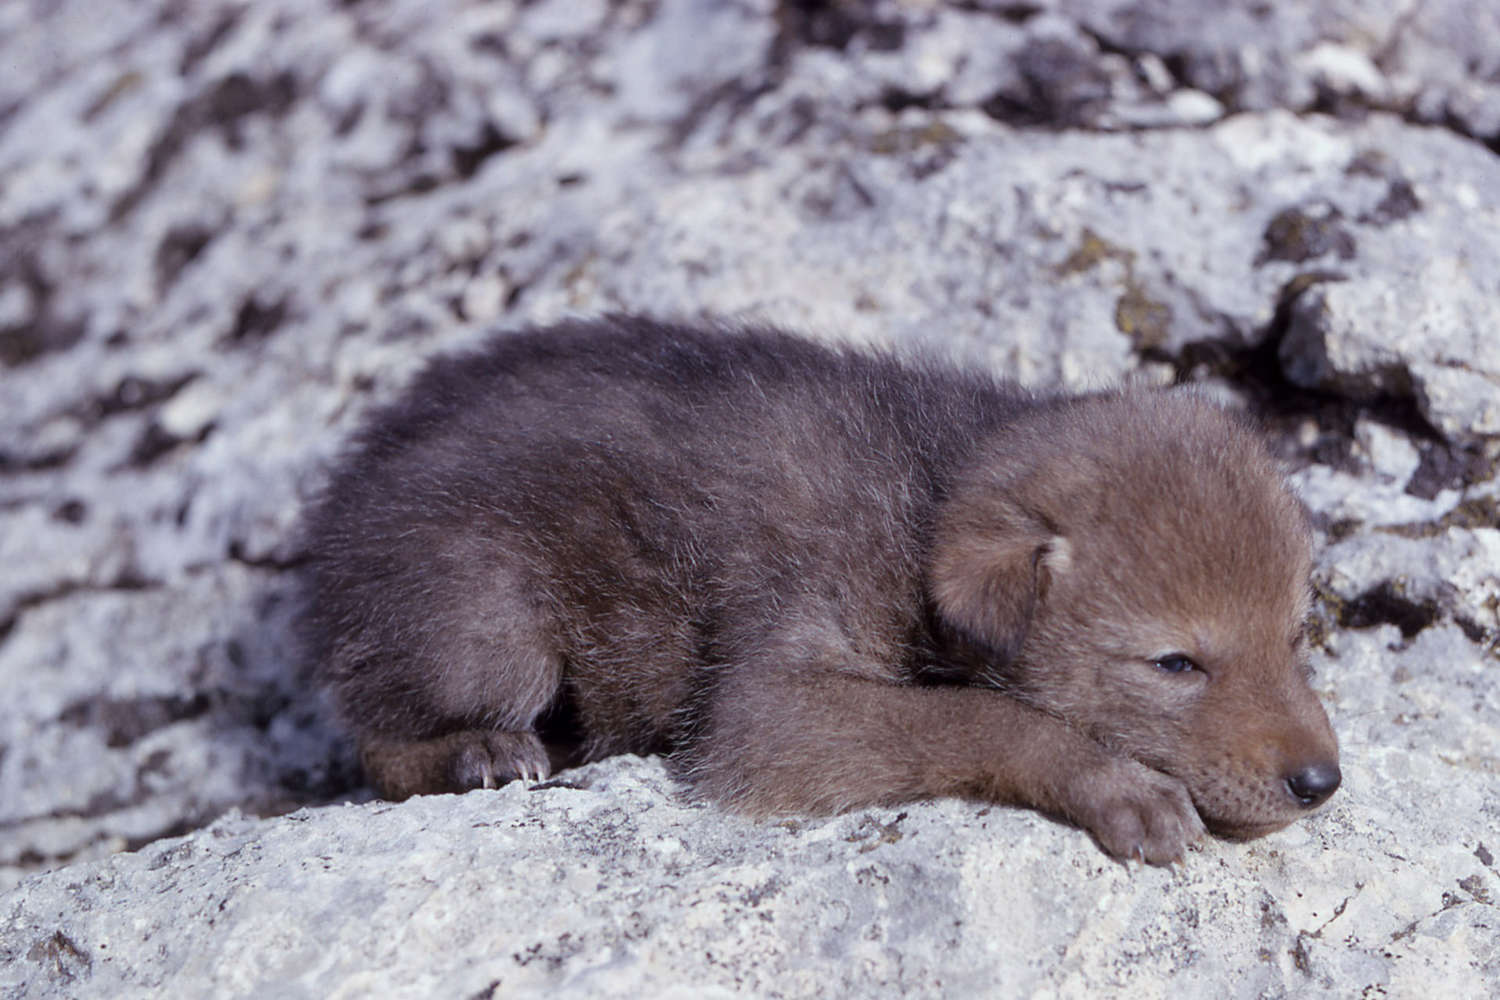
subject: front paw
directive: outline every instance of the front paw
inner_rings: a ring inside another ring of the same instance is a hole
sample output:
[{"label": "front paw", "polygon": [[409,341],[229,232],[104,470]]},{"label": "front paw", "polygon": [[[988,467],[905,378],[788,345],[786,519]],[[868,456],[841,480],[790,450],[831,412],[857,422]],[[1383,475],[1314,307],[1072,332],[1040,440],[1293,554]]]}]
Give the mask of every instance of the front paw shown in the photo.
[{"label": "front paw", "polygon": [[1201,839],[1206,829],[1184,785],[1176,779],[1127,758],[1108,756],[1096,766],[1076,776],[1068,785],[1066,811],[1070,819],[1091,834],[1105,851],[1120,860],[1138,859],[1154,865],[1166,865],[1182,859],[1187,846]]}]

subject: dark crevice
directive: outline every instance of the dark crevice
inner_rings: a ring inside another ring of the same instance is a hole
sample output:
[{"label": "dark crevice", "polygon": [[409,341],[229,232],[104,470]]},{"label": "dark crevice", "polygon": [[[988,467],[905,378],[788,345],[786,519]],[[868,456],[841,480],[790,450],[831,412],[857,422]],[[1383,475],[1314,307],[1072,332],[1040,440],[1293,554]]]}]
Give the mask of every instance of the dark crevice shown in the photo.
[{"label": "dark crevice", "polygon": [[8,104],[0,105],[0,136],[2,136],[15,116],[23,105],[25,100],[24,98],[18,98]]},{"label": "dark crevice", "polygon": [[143,410],[169,399],[203,373],[196,369],[168,378],[153,379],[134,375],[124,376],[107,395],[96,396],[81,406],[75,414],[91,426],[117,414]]},{"label": "dark crevice", "polygon": [[1410,181],[1401,177],[1390,179],[1386,194],[1374,209],[1359,216],[1358,221],[1364,224],[1379,227],[1388,226],[1395,222],[1402,221],[1421,211],[1423,206]]},{"label": "dark crevice", "polygon": [[1494,478],[1500,471],[1500,443],[1475,440],[1458,442],[1419,442],[1420,460],[1418,467],[1405,487],[1405,492],[1424,500],[1431,500],[1444,489],[1462,487]]},{"label": "dark crevice", "polygon": [[190,76],[200,63],[217,48],[238,24],[244,13],[245,7],[231,9],[223,13],[211,28],[201,35],[189,39],[185,46],[179,65],[179,74],[184,77]]},{"label": "dark crevice", "polygon": [[1497,636],[1493,630],[1483,625],[1466,615],[1453,615],[1453,621],[1463,632],[1470,641],[1480,645],[1489,646],[1496,641]]},{"label": "dark crevice", "polygon": [[174,821],[151,833],[125,838],[124,851],[133,853],[159,840],[185,836],[208,825],[216,818],[216,812],[202,812]]},{"label": "dark crevice", "polygon": [[[1399,392],[1400,380],[1391,381],[1392,389],[1356,398],[1290,381],[1281,349],[1294,317],[1294,306],[1300,296],[1318,284],[1344,279],[1333,271],[1309,271],[1290,280],[1283,287],[1272,319],[1260,339],[1248,346],[1231,337],[1190,342],[1175,353],[1149,346],[1140,352],[1144,359],[1173,365],[1177,382],[1189,382],[1213,375],[1235,384],[1244,392],[1251,407],[1269,431],[1279,458],[1296,463],[1318,463],[1352,472],[1358,469],[1352,454],[1356,422],[1364,416],[1407,435],[1432,469],[1421,481],[1426,485],[1464,485],[1482,471],[1477,461],[1456,459],[1454,455],[1484,454],[1478,445],[1452,444],[1423,414],[1409,386]],[[1310,419],[1318,430],[1310,444],[1301,444],[1298,431]]]},{"label": "dark crevice", "polygon": [[[1144,55],[1156,55],[1166,62],[1167,56],[1149,50],[1126,45],[1112,38],[1091,25],[1082,21],[1073,23],[1074,28],[1093,42],[1101,54],[1117,55],[1133,61]],[[1178,57],[1176,70],[1171,66],[1167,67],[1174,80],[1184,86],[1188,85],[1177,71],[1183,68],[1182,60]]]},{"label": "dark crevice", "polygon": [[354,101],[351,105],[339,113],[333,124],[334,134],[342,139],[356,128],[368,109],[367,101],[359,99]]},{"label": "dark crevice", "polygon": [[[773,78],[762,80],[732,79],[717,85],[694,99],[684,114],[672,124],[658,148],[664,151],[671,151],[680,148],[715,110],[725,108],[732,122],[755,104],[763,95],[774,90],[780,81],[773,61]],[[784,139],[783,144],[787,146],[803,133],[798,129],[795,135]]]},{"label": "dark crevice", "polygon": [[1453,111],[1445,109],[1442,119],[1438,122],[1426,121],[1417,116],[1412,109],[1404,109],[1403,118],[1410,123],[1428,127],[1437,126],[1447,131],[1482,144],[1493,153],[1500,153],[1500,131],[1491,136],[1478,135],[1458,117]]},{"label": "dark crevice", "polygon": [[8,475],[32,472],[42,472],[62,467],[70,461],[77,452],[77,445],[72,445],[27,455],[20,455],[0,450],[0,475]]},{"label": "dark crevice", "polygon": [[145,468],[181,445],[189,443],[200,443],[208,437],[217,426],[211,422],[206,424],[193,435],[183,436],[167,430],[157,420],[152,420],[147,425],[134,444],[125,464],[134,468]]},{"label": "dark crevice", "polygon": [[0,325],[0,365],[15,367],[34,360],[44,355],[70,348],[82,339],[87,325],[81,317],[61,315],[55,308],[56,283],[44,272],[40,263],[44,222],[36,221],[0,230],[0,286],[15,283],[21,285],[30,301],[30,315],[13,324]]},{"label": "dark crevice", "polygon": [[156,283],[159,293],[163,294],[172,286],[183,269],[200,255],[215,235],[213,231],[199,225],[191,224],[172,228],[163,238],[157,249],[155,261]]},{"label": "dark crevice", "polygon": [[512,47],[507,41],[503,33],[496,31],[482,31],[470,37],[468,43],[469,50],[494,57],[502,63],[513,61]]},{"label": "dark crevice", "polygon": [[1016,59],[1016,67],[1024,81],[1021,93],[1000,92],[981,104],[982,110],[993,118],[1016,127],[1076,128],[1089,126],[1107,104],[1111,90],[1109,77],[1091,53],[1063,39],[1037,39],[1021,50]]},{"label": "dark crevice", "polygon": [[[1177,88],[1192,89],[1200,89],[1192,78],[1192,63],[1187,53],[1179,51],[1157,54],[1171,79]],[[1234,107],[1222,95],[1210,93],[1229,111]],[[1103,42],[1102,38],[1095,36],[1097,41]]]},{"label": "dark crevice", "polygon": [[1047,5],[1022,2],[1003,4],[988,3],[971,0],[958,0],[951,5],[958,9],[994,16],[1008,23],[1019,25],[1025,24],[1048,9]]},{"label": "dark crevice", "polygon": [[1435,623],[1441,615],[1437,603],[1429,599],[1416,601],[1400,593],[1393,584],[1387,581],[1342,604],[1337,610],[1337,621],[1342,627],[1360,629],[1387,624],[1395,625],[1407,641]]},{"label": "dark crevice", "polygon": [[929,110],[940,110],[947,107],[935,93],[917,93],[894,87],[887,87],[880,96],[879,102],[887,111],[898,112],[914,107]]},{"label": "dark crevice", "polygon": [[1268,223],[1262,235],[1262,246],[1252,266],[1259,267],[1270,261],[1302,263],[1314,258],[1334,256],[1341,260],[1350,260],[1356,255],[1356,241],[1343,222],[1343,215],[1335,205],[1321,204],[1294,206],[1279,211]]},{"label": "dark crevice", "polygon": [[258,295],[252,293],[243,300],[230,330],[225,339],[228,344],[237,344],[261,339],[278,328],[284,320],[288,311],[288,301],[284,296],[267,305],[262,304]]},{"label": "dark crevice", "polygon": [[107,746],[113,748],[126,747],[155,731],[178,722],[193,719],[206,714],[212,705],[207,693],[198,692],[191,695],[146,696],[122,699],[103,697],[87,698],[68,704],[58,716],[59,721],[74,727],[102,730]]},{"label": "dark crevice", "polygon": [[465,146],[454,146],[450,151],[452,166],[459,178],[466,179],[471,178],[490,157],[508,150],[517,144],[517,140],[502,133],[493,123],[486,121],[480,135],[473,144]]},{"label": "dark crevice", "polygon": [[260,556],[251,556],[247,554],[242,540],[236,539],[229,543],[226,555],[231,561],[250,568],[283,571],[295,570],[308,564],[310,557],[307,553],[301,552],[286,558],[278,558],[270,555]]},{"label": "dark crevice", "polygon": [[778,28],[777,47],[783,49],[796,45],[830,48],[840,50],[847,49],[857,38],[873,51],[896,51],[905,42],[906,26],[899,21],[882,20],[878,15],[879,3],[875,0],[781,0],[776,9]]},{"label": "dark crevice", "polygon": [[279,815],[308,804],[323,803],[343,798],[365,786],[364,777],[355,761],[336,758],[323,762],[323,766],[311,770],[301,766],[286,767],[277,772],[276,785],[290,797],[248,803],[240,807],[257,816]]},{"label": "dark crevice", "polygon": [[[74,727],[101,731],[107,746],[117,749],[133,745],[156,731],[181,722],[213,716],[216,728],[224,726],[248,726],[260,731],[266,730],[276,718],[293,705],[293,697],[287,692],[267,685],[250,690],[237,691],[220,688],[207,688],[184,694],[139,696],[133,698],[87,697],[66,705],[57,720]],[[161,769],[162,759],[146,763],[146,769]]]},{"label": "dark crevice", "polygon": [[70,498],[53,508],[51,515],[54,520],[76,526],[82,524],[87,518],[88,508],[84,501],[77,498]]},{"label": "dark crevice", "polygon": [[1362,94],[1333,88],[1318,80],[1314,85],[1314,96],[1312,102],[1300,112],[1306,114],[1321,114],[1346,122],[1356,123],[1365,120],[1374,112],[1392,110],[1389,105],[1372,101]]},{"label": "dark crevice", "polygon": [[235,72],[225,77],[181,105],[147,154],[147,163],[140,179],[117,200],[111,212],[111,221],[117,221],[130,213],[161,179],[195,134],[207,128],[221,128],[229,146],[237,150],[243,143],[241,122],[252,115],[263,114],[278,118],[287,111],[296,95],[296,79],[290,72],[283,72],[266,79],[258,79],[242,72]]},{"label": "dark crevice", "polygon": [[123,572],[110,583],[96,584],[74,581],[65,581],[44,590],[25,593],[15,600],[8,616],[0,620],[0,643],[7,639],[22,615],[28,611],[53,601],[65,599],[79,593],[133,592],[157,589],[163,585],[158,582],[145,579],[132,569]]},{"label": "dark crevice", "polygon": [[442,179],[435,175],[427,172],[422,172],[387,190],[371,193],[365,197],[364,201],[367,207],[376,207],[385,203],[403,198],[424,194],[436,189],[442,184]]}]

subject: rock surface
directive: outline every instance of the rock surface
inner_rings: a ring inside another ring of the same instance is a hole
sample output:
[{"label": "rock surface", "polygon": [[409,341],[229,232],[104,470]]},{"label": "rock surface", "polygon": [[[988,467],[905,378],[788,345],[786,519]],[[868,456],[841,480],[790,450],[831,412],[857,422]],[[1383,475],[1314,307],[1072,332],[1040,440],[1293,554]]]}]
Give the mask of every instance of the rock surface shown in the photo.
[{"label": "rock surface", "polygon": [[[1416,995],[1435,982],[1478,996],[1500,985],[1500,337],[1500,13],[1484,0],[1207,7],[1177,0],[1029,4],[676,0],[105,5],[0,5],[0,436],[0,890],[0,992],[25,996],[556,992],[567,997],[744,991],[761,995],[1086,995],[1123,988],[1249,995]],[[430,356],[504,326],[618,309],[778,320],[829,338],[926,344],[1035,382],[1085,387],[1124,377],[1205,381],[1263,412],[1321,530],[1315,668],[1345,751],[1345,788],[1319,817],[1252,845],[1212,842],[1172,873],[1113,866],[1080,834],[1025,813],[948,801],[783,825],[747,823],[686,801],[655,761],[606,761],[543,789],[371,804],[290,640],[298,512],[350,428]]]}]

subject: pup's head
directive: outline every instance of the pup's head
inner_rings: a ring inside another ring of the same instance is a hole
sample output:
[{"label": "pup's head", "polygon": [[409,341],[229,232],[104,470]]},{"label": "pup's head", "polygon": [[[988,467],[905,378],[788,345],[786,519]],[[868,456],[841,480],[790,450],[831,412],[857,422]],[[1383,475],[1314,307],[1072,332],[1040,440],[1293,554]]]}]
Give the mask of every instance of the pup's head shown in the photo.
[{"label": "pup's head", "polygon": [[1309,686],[1301,639],[1309,601],[1310,535],[1301,506],[1288,491],[1259,438],[1238,419],[1198,396],[1183,392],[1127,392],[1087,397],[1040,411],[999,432],[955,485],[938,521],[928,587],[940,617],[988,655],[990,679],[1037,707],[1068,721],[1109,747],[1183,781],[1210,830],[1229,836],[1254,837],[1282,827],[1327,799],[1340,784],[1337,745],[1326,715]]}]

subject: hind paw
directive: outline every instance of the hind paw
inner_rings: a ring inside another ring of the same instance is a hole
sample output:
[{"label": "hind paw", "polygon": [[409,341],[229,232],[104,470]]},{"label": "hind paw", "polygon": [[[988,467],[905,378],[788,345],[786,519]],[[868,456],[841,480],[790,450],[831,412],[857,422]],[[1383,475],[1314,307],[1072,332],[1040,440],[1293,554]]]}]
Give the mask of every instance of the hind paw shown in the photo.
[{"label": "hind paw", "polygon": [[360,758],[371,784],[384,799],[399,800],[418,794],[465,792],[477,788],[495,788],[517,777],[529,783],[545,779],[550,773],[550,763],[546,749],[535,733],[467,730],[428,740],[395,740],[375,738],[363,741]]},{"label": "hind paw", "polygon": [[529,784],[545,780],[550,774],[550,764],[546,750],[535,734],[530,732],[490,732],[472,731],[458,735],[466,738],[455,749],[450,761],[452,781],[461,789],[496,788],[510,780],[517,778]]}]

